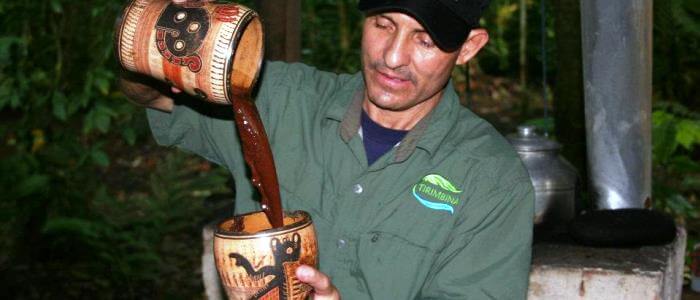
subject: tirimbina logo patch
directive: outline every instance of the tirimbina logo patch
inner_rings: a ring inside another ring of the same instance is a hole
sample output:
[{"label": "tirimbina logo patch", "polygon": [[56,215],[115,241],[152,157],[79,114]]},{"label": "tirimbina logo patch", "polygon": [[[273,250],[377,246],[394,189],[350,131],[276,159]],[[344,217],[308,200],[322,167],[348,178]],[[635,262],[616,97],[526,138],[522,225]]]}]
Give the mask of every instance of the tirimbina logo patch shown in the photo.
[{"label": "tirimbina logo patch", "polygon": [[412,187],[412,192],[417,201],[426,207],[431,209],[448,211],[450,214],[454,214],[454,208],[459,202],[459,195],[462,191],[458,190],[452,183],[442,176],[437,174],[428,174]]}]

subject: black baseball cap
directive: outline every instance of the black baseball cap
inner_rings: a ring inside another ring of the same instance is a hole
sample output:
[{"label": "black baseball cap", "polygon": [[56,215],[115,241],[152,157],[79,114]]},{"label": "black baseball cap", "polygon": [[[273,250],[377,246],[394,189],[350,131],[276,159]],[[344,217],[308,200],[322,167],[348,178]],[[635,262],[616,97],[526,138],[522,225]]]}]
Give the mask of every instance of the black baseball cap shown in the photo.
[{"label": "black baseball cap", "polygon": [[418,21],[425,29],[439,48],[445,51],[450,52],[458,49],[466,39],[470,31],[478,26],[479,20],[483,12],[489,3],[489,0],[359,0],[358,9],[368,14],[392,11],[400,12],[410,15]]}]

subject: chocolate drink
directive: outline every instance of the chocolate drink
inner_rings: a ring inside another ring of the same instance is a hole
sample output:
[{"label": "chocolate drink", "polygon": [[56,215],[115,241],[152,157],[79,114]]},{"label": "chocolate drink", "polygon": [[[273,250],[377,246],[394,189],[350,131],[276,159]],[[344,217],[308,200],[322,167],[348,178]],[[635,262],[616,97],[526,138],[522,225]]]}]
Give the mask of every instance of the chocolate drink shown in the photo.
[{"label": "chocolate drink", "polygon": [[283,220],[278,181],[271,149],[262,123],[255,105],[251,99],[246,97],[241,97],[234,100],[232,104],[233,105],[235,121],[242,145],[242,149],[244,158],[251,170],[251,180],[253,184],[259,191],[262,199],[262,208],[271,223],[273,228],[283,227]]},{"label": "chocolate drink", "polygon": [[281,227],[283,223],[278,184],[272,155],[267,138],[256,108],[250,98],[250,92],[257,78],[263,56],[263,33],[262,24],[256,13],[245,6],[234,3],[206,2],[193,0],[178,4],[167,0],[133,0],[128,3],[116,24],[115,37],[116,53],[122,67],[128,71],[145,75],[170,84],[190,94],[212,103],[232,104],[235,112],[237,127],[240,133],[245,161],[251,167],[253,183],[260,192],[264,211],[273,227]]}]

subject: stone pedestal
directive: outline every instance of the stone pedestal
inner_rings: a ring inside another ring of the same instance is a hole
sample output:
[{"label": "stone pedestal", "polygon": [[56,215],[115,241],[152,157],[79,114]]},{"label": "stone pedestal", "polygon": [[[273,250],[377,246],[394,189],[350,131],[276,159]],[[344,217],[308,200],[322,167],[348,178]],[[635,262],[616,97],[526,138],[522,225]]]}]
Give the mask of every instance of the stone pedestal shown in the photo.
[{"label": "stone pedestal", "polygon": [[625,299],[635,300],[654,299],[680,299],[682,288],[686,231],[679,227],[676,240],[669,245],[624,249],[583,247],[561,239],[537,240],[533,248],[533,263],[530,276],[528,299],[593,299],[597,300],[612,299],[618,300]]}]

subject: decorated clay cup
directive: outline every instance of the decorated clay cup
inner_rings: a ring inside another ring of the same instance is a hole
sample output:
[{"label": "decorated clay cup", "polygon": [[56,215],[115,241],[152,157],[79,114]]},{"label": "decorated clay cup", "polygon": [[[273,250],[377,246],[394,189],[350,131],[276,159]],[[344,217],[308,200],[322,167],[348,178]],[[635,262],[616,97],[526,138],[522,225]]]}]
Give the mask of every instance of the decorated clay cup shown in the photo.
[{"label": "decorated clay cup", "polygon": [[242,5],[234,3],[208,2],[193,0],[178,5],[169,0],[133,0],[126,5],[122,15],[118,18],[115,33],[115,51],[119,62],[124,69],[152,77],[176,87],[189,94],[214,103],[229,104],[236,97],[249,95],[257,79],[264,53],[262,24],[256,12]]},{"label": "decorated clay cup", "polygon": [[236,216],[219,223],[216,229],[214,239],[214,252],[217,269],[221,280],[229,299],[306,299],[311,291],[311,287],[300,282],[295,275],[297,267],[302,264],[308,265],[313,267],[317,267],[317,244],[314,226],[309,214],[303,211],[284,212],[284,227],[272,228],[264,212],[257,212]]}]

